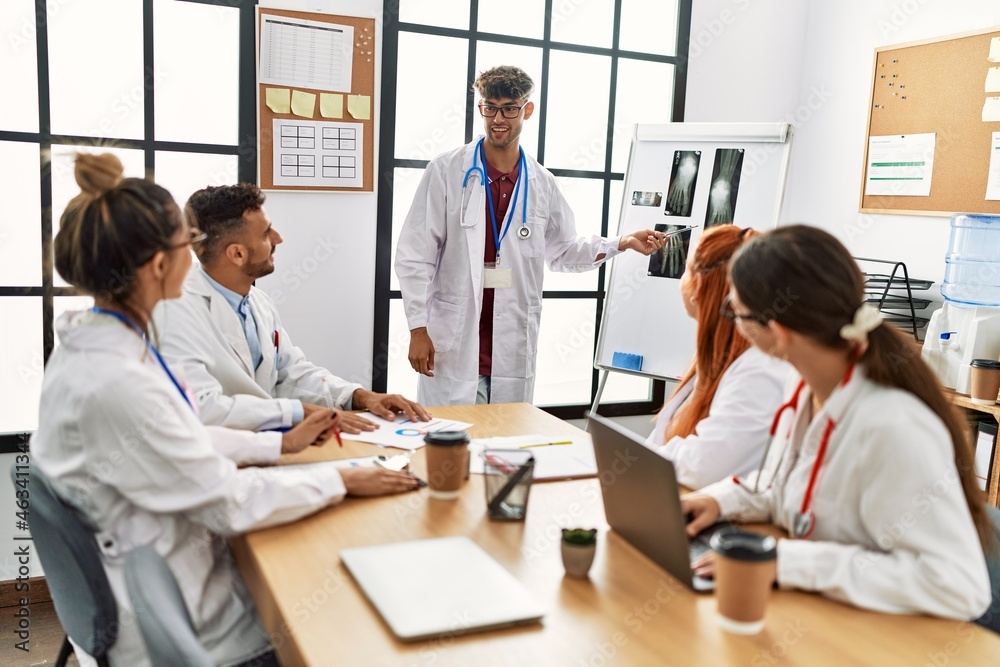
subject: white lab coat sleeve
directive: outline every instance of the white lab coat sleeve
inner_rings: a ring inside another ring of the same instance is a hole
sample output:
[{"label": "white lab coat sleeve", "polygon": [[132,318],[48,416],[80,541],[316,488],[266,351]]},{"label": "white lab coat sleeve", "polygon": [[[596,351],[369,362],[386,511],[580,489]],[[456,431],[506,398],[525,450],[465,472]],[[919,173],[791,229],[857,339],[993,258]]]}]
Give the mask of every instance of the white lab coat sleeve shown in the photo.
[{"label": "white lab coat sleeve", "polygon": [[426,326],[428,317],[427,310],[430,287],[436,272],[441,250],[447,238],[447,189],[443,170],[436,162],[432,162],[425,171],[420,181],[397,241],[395,269],[399,282],[408,328],[412,330]]},{"label": "white lab coat sleeve", "polygon": [[[774,497],[773,490],[769,488],[763,489],[758,495],[752,492],[757,474],[757,470],[745,478],[741,478],[739,482],[733,477],[718,481],[698,491],[698,495],[706,495],[712,497],[719,505],[721,513],[720,519],[743,523],[765,522],[771,520]],[[765,470],[765,480],[767,474]]]},{"label": "white lab coat sleeve", "polygon": [[[581,272],[595,269],[612,257],[620,253],[618,246],[619,239],[608,239],[595,235],[588,238],[577,235],[574,214],[569,204],[553,180],[550,186],[548,220],[545,230],[545,258],[550,270],[565,272]],[[541,179],[536,179],[540,187]],[[532,181],[532,185],[536,186],[536,181]],[[603,254],[601,260],[596,259]]]},{"label": "white lab coat sleeve", "polygon": [[206,426],[210,441],[215,450],[235,462],[238,466],[269,465],[277,463],[280,457],[282,448],[282,432],[263,432],[259,433],[216,426]]},{"label": "white lab coat sleeve", "polygon": [[307,360],[303,351],[295,346],[287,332],[278,323],[279,337],[279,355],[277,369],[277,380],[274,391],[279,400],[286,399],[291,405],[291,399],[335,409],[351,409],[354,391],[363,388],[361,384],[353,383],[334,375],[330,371]]},{"label": "white lab coat sleeve", "polygon": [[272,424],[288,427],[292,426],[293,402],[286,399],[274,399],[246,394],[226,395],[221,384],[211,370],[218,362],[213,349],[211,332],[214,326],[207,311],[198,313],[197,296],[185,295],[184,297],[160,304],[154,314],[158,327],[170,332],[160,340],[160,351],[171,367],[188,386],[199,406],[199,415],[203,423],[251,431]]},{"label": "white lab coat sleeve", "polygon": [[756,469],[765,446],[774,412],[781,402],[786,372],[765,358],[760,358],[748,351],[751,356],[741,356],[723,374],[706,417],[696,425],[695,433],[685,437],[675,436],[656,449],[659,453],[674,462],[679,484],[692,489],[699,489],[734,474],[741,474]]},{"label": "white lab coat sleeve", "polygon": [[88,458],[89,472],[124,496],[132,503],[150,512],[167,514],[182,513],[220,535],[226,536],[295,520],[341,500],[346,491],[338,471],[331,462],[297,467],[293,470],[252,468],[238,469],[233,461],[223,456],[213,447],[210,434],[193,415],[184,414],[175,397],[169,394],[172,388],[145,377],[132,375],[130,386],[107,382],[87,407],[106,427],[105,437],[94,443],[95,455]]},{"label": "white lab coat sleeve", "polygon": [[991,603],[990,584],[982,548],[957,475],[950,439],[943,425],[910,414],[878,415],[879,422],[865,432],[867,442],[858,447],[860,455],[855,475],[860,489],[860,518],[863,528],[882,550],[875,550],[856,544],[802,540],[780,540],[778,551],[778,584],[813,591],[865,608],[892,613],[924,613],[967,621],[981,616]]}]

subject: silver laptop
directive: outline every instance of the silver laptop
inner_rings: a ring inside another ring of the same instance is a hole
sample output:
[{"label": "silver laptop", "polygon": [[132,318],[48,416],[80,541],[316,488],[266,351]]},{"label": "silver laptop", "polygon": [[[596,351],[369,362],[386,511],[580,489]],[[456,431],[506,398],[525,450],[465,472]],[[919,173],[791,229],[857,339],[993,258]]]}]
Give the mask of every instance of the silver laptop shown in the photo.
[{"label": "silver laptop", "polygon": [[690,565],[693,560],[709,549],[708,542],[713,533],[730,528],[727,524],[720,523],[710,527],[689,542],[685,530],[686,520],[681,510],[679,489],[673,463],[645,446],[634,434],[607,419],[588,412],[589,429],[593,442],[607,521],[613,530],[687,586],[697,591],[711,591],[714,587],[714,580],[693,576]]},{"label": "silver laptop", "polygon": [[405,642],[445,635],[460,636],[471,632],[539,622],[545,612],[519,581],[470,539],[463,537],[447,537],[341,550],[340,557],[365,594],[379,612],[395,636]]}]

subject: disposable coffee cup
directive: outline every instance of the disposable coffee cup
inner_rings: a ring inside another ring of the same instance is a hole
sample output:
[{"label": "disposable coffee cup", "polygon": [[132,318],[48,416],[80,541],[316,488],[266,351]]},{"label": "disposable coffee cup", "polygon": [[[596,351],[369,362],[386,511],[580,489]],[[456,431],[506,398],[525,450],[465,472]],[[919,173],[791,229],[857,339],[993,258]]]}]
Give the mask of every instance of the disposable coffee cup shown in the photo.
[{"label": "disposable coffee cup", "polygon": [[735,634],[748,635],[757,634],[763,629],[765,613],[773,582],[773,566],[777,553],[775,538],[737,530],[716,532],[709,544],[716,553],[715,582],[715,593],[717,601],[717,621],[722,629]]},{"label": "disposable coffee cup", "polygon": [[1000,361],[988,359],[973,359],[970,366],[971,401],[976,404],[985,405],[995,405],[1000,391]]},{"label": "disposable coffee cup", "polygon": [[433,498],[450,500],[458,497],[462,486],[468,477],[469,465],[469,435],[464,431],[439,431],[426,434],[424,439],[429,495]]}]

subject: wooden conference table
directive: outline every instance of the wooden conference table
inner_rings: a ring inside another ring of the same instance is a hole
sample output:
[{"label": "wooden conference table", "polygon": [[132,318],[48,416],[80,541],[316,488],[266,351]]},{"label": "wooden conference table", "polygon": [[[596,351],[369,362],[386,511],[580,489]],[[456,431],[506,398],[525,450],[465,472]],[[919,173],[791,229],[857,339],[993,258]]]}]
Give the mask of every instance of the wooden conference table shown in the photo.
[{"label": "wooden conference table", "polygon": [[[775,591],[763,633],[749,637],[729,635],[715,625],[713,596],[693,593],[614,533],[608,532],[597,479],[536,483],[532,489],[525,523],[492,522],[486,518],[482,476],[473,474],[458,501],[429,500],[425,490],[391,497],[352,499],[293,524],[256,532],[231,541],[234,551],[283,666],[442,665],[556,665],[598,667],[606,665],[751,665],[840,665],[995,665],[1000,659],[1000,637],[973,624],[923,617],[885,615],[856,609],[806,592]],[[338,559],[341,548],[454,535],[468,535],[518,578],[549,610],[541,624],[403,644],[396,640]],[[555,436],[581,435],[580,430],[527,404],[433,408],[435,416],[472,422],[472,437],[536,433]],[[588,581],[564,577],[560,555],[560,527],[601,527],[597,555]],[[347,441],[343,449],[328,444],[282,460],[291,463],[384,453],[384,448]],[[423,456],[418,452],[412,464],[416,473],[423,474]]]}]

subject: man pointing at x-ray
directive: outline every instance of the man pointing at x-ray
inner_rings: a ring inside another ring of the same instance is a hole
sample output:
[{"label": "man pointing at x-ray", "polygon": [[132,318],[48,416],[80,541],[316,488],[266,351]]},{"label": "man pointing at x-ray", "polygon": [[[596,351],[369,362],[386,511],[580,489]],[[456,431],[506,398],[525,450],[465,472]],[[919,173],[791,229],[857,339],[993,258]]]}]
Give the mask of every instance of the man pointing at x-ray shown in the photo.
[{"label": "man pointing at x-ray", "polygon": [[664,233],[644,229],[615,239],[577,237],[573,213],[551,174],[518,146],[523,123],[533,115],[534,103],[528,100],[535,84],[519,67],[500,66],[481,73],[475,83],[486,136],[433,159],[425,171],[397,242],[396,266],[410,334],[409,362],[421,375],[417,401],[430,406],[481,403],[531,402],[533,396],[544,268],[575,273],[593,269],[629,247],[647,256],[664,245]]}]

